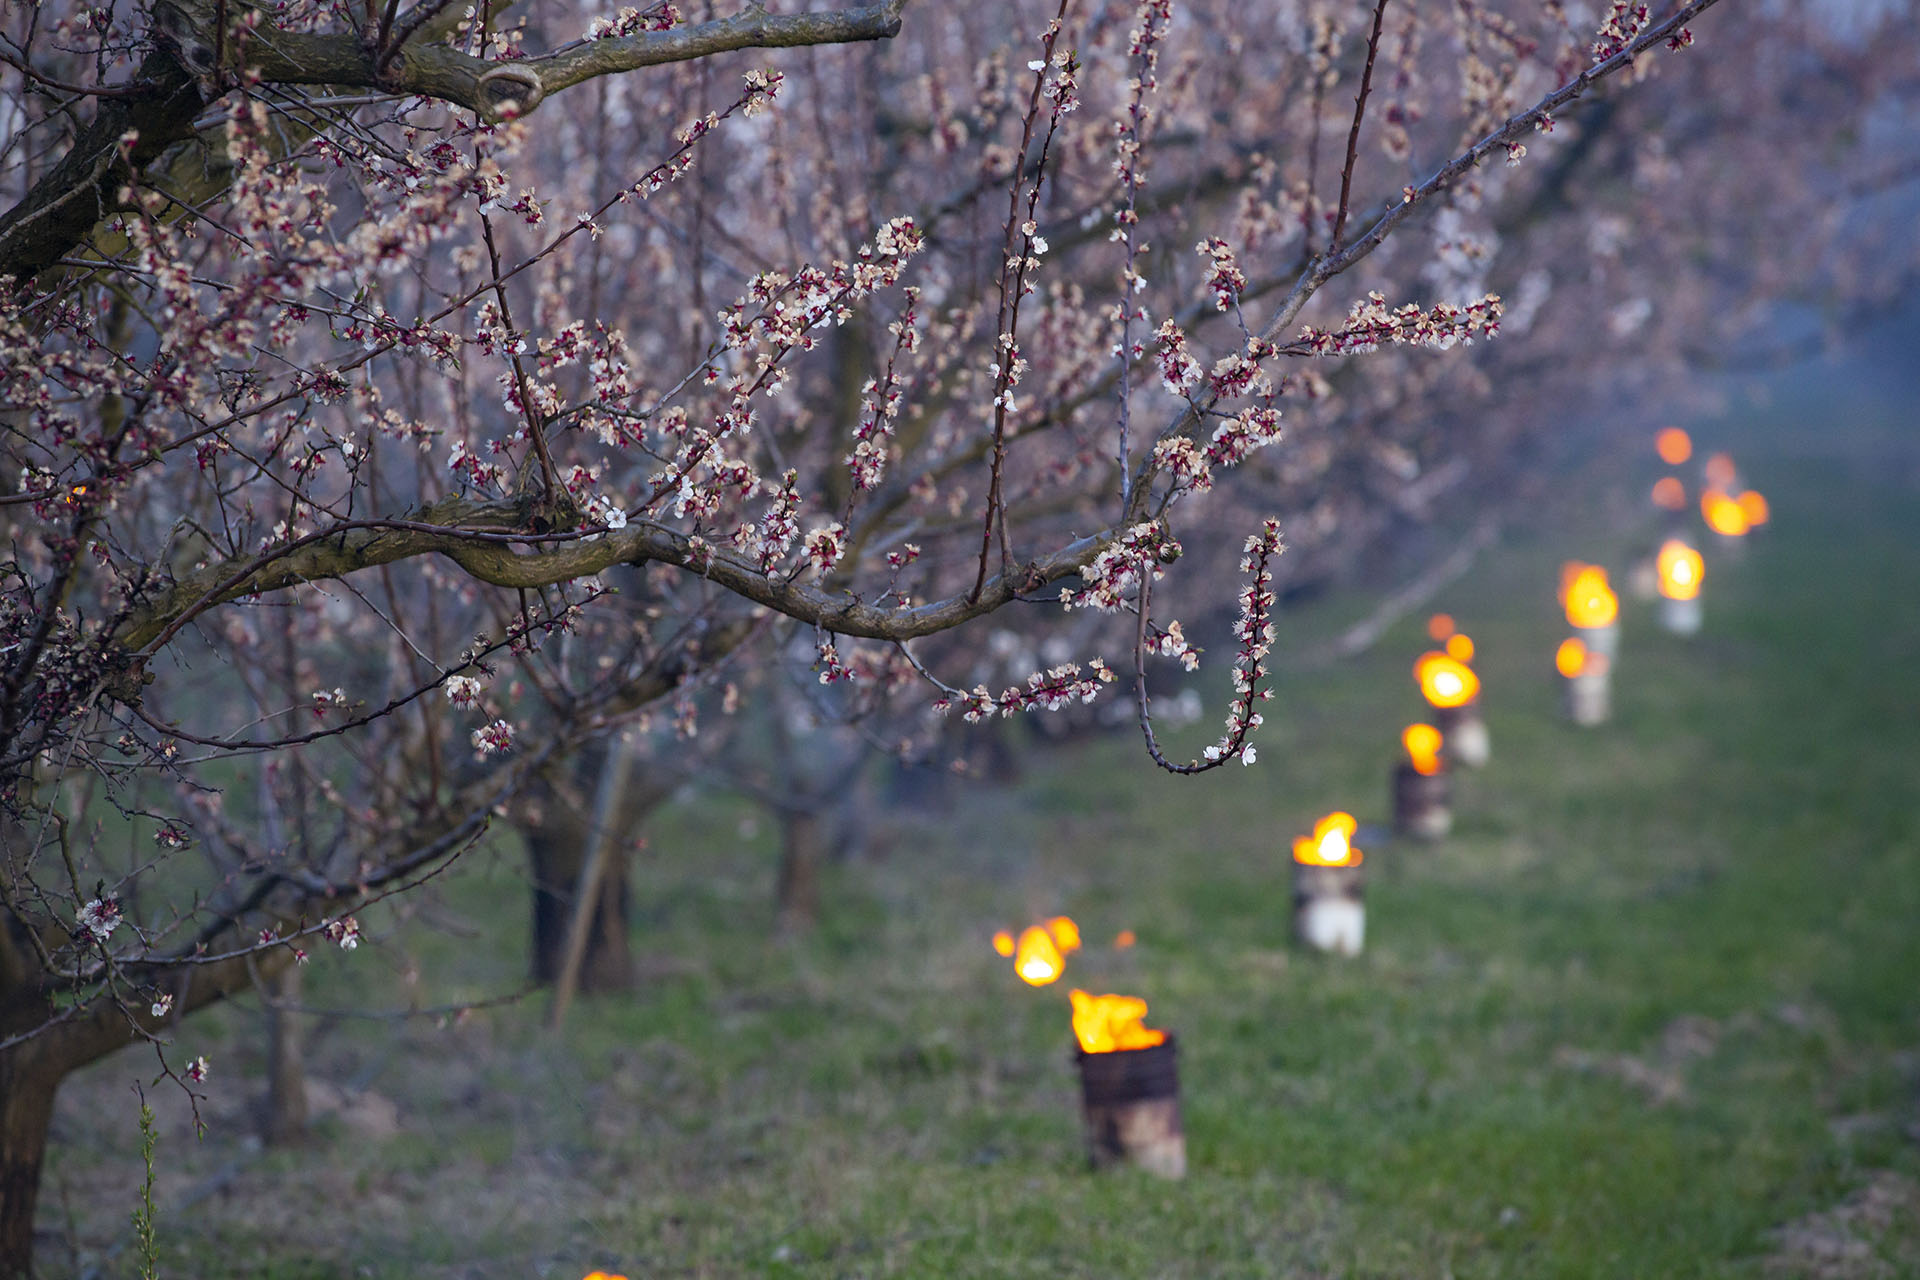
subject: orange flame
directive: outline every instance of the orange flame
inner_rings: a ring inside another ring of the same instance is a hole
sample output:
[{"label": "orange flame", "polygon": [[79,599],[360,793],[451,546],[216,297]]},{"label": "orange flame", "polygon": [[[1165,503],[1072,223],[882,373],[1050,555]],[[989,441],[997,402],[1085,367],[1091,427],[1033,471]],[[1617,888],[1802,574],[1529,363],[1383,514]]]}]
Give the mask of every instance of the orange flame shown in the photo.
[{"label": "orange flame", "polygon": [[1044,926],[1062,954],[1070,953],[1081,948],[1081,936],[1076,923],[1070,917],[1058,916],[1044,922]]},{"label": "orange flame", "polygon": [[1073,1029],[1082,1050],[1090,1054],[1150,1048],[1165,1042],[1166,1032],[1146,1028],[1142,1023],[1149,1006],[1140,998],[1108,994],[1096,996],[1075,988],[1070,993]]},{"label": "orange flame", "polygon": [[1701,503],[1703,519],[1715,532],[1730,537],[1744,536],[1748,532],[1749,522],[1745,509],[1740,502],[1728,496],[1725,492],[1716,489],[1703,492]]},{"label": "orange flame", "polygon": [[1666,476],[1657,481],[1653,487],[1652,498],[1655,505],[1670,511],[1680,511],[1685,509],[1687,502],[1684,483],[1676,477]]},{"label": "orange flame", "polygon": [[1458,659],[1444,652],[1430,651],[1417,661],[1414,668],[1414,676],[1428,702],[1439,709],[1464,706],[1476,697],[1480,689],[1480,680],[1473,670]]},{"label": "orange flame", "polygon": [[583,1280],[627,1280],[626,1276],[597,1270],[586,1275]]},{"label": "orange flame", "polygon": [[992,944],[995,952],[1003,957],[1011,958],[1015,953],[1015,941],[1013,936],[1009,931],[1001,930],[993,935]]},{"label": "orange flame", "polygon": [[1656,559],[1660,593],[1669,599],[1682,600],[1693,599],[1699,594],[1704,573],[1704,563],[1701,554],[1676,538],[1663,544]]},{"label": "orange flame", "polygon": [[1455,633],[1456,628],[1455,621],[1450,614],[1440,613],[1432,616],[1428,621],[1427,630],[1429,637],[1436,643],[1442,642]]},{"label": "orange flame", "polygon": [[1729,454],[1722,452],[1711,455],[1707,458],[1704,465],[1704,474],[1709,487],[1724,490],[1731,488],[1737,476],[1735,465]]},{"label": "orange flame", "polygon": [[1114,937],[1113,946],[1117,949],[1127,949],[1135,945],[1137,941],[1135,931],[1128,929],[1123,929]]},{"label": "orange flame", "polygon": [[1677,466],[1687,461],[1692,453],[1692,443],[1687,432],[1677,427],[1669,426],[1659,431],[1656,436],[1656,449],[1661,459],[1669,465]]},{"label": "orange flame", "polygon": [[1021,933],[1018,940],[1015,959],[1016,972],[1027,983],[1034,986],[1048,985],[1060,977],[1064,968],[1064,958],[1047,930],[1040,926],[1030,926]]},{"label": "orange flame", "polygon": [[1599,628],[1611,625],[1618,616],[1618,597],[1611,589],[1605,569],[1598,566],[1571,562],[1563,570],[1562,601],[1569,624],[1577,628]]},{"label": "orange flame", "polygon": [[1362,862],[1364,854],[1351,846],[1351,837],[1357,829],[1357,822],[1351,814],[1335,811],[1317,821],[1312,837],[1295,837],[1292,856],[1298,864],[1313,866],[1354,866]]},{"label": "orange flame", "polygon": [[1757,491],[1747,490],[1738,495],[1736,501],[1746,516],[1750,528],[1767,524],[1770,517],[1770,509],[1766,498]]},{"label": "orange flame", "polygon": [[1475,656],[1476,648],[1472,639],[1464,633],[1456,633],[1447,637],[1444,647],[1446,654],[1461,663],[1470,663]]},{"label": "orange flame", "polygon": [[1588,647],[1583,640],[1577,637],[1570,637],[1562,642],[1555,654],[1555,665],[1560,674],[1567,679],[1572,679],[1582,674],[1586,668],[1589,657]]},{"label": "orange flame", "polygon": [[1443,742],[1443,735],[1436,727],[1418,722],[1404,730],[1402,736],[1402,743],[1416,772],[1422,775],[1429,776],[1439,773],[1442,767],[1438,755]]}]

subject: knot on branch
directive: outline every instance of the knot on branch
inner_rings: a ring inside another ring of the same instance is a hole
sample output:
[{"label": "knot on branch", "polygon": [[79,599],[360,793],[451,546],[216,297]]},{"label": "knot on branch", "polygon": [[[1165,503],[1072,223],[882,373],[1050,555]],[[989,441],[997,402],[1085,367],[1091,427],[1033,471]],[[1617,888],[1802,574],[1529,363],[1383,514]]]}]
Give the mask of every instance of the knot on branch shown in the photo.
[{"label": "knot on branch", "polygon": [[475,88],[476,109],[491,122],[509,120],[532,111],[545,97],[545,88],[537,71],[523,64],[503,64],[478,77]]}]

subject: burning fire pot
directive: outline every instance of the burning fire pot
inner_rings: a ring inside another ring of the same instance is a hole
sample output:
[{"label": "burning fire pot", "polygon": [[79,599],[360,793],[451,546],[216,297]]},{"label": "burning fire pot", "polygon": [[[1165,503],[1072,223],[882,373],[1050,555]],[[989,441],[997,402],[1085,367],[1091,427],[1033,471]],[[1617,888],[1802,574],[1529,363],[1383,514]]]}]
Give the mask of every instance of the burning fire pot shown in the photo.
[{"label": "burning fire pot", "polygon": [[[1456,654],[1464,649],[1452,642],[1466,638],[1456,635],[1449,640],[1449,651],[1429,651],[1414,664],[1415,679],[1433,710],[1434,723],[1443,737],[1443,748],[1447,761],[1478,768],[1490,760],[1490,737],[1477,701],[1481,686],[1477,674]],[[1470,640],[1463,652],[1472,653]]]},{"label": "burning fire pot", "polygon": [[1399,764],[1393,775],[1392,793],[1395,828],[1404,835],[1428,841],[1443,839],[1452,830],[1451,783],[1439,754],[1443,739],[1440,729],[1426,724],[1414,724],[1403,732],[1402,741],[1409,758]]},{"label": "burning fire pot", "polygon": [[1181,1113],[1175,1039],[1168,1032],[1145,1028],[1146,1002],[1134,997],[1090,994],[1077,989],[1070,992],[1090,1165],[1096,1170],[1128,1163],[1165,1178],[1182,1179],[1187,1168]]},{"label": "burning fire pot", "polygon": [[1556,667],[1565,681],[1565,704],[1567,717],[1575,724],[1584,727],[1599,725],[1611,718],[1610,661],[1606,655],[1591,652],[1580,638],[1572,637],[1563,642],[1556,654]]},{"label": "burning fire pot", "polygon": [[1618,622],[1619,602],[1603,567],[1575,561],[1563,565],[1560,599],[1568,622],[1589,653],[1604,655],[1609,661],[1617,657],[1619,630]]},{"label": "burning fire pot", "polygon": [[1335,812],[1319,820],[1311,837],[1297,837],[1294,842],[1294,930],[1300,942],[1317,950],[1351,956],[1361,953],[1365,932],[1363,854],[1351,846],[1351,837],[1358,825],[1350,813]]},{"label": "burning fire pot", "polygon": [[1689,636],[1700,631],[1703,621],[1703,610],[1700,594],[1704,573],[1704,562],[1699,552],[1679,539],[1669,539],[1660,549],[1656,563],[1661,598],[1658,617],[1662,627],[1673,634]]}]

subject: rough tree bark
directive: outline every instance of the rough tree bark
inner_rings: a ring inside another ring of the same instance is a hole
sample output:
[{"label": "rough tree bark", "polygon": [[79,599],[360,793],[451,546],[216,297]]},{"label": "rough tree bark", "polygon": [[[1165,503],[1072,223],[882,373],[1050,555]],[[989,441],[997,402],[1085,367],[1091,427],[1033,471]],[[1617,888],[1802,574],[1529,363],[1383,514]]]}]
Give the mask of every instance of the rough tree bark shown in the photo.
[{"label": "rough tree bark", "polygon": [[782,851],[777,880],[776,907],[779,928],[784,932],[804,932],[817,924],[820,904],[820,872],[826,856],[825,824],[818,808],[793,806],[781,809]]},{"label": "rough tree bark", "polygon": [[291,1006],[298,1003],[301,990],[301,971],[297,966],[288,968],[276,977],[262,980],[270,1001],[266,1009],[268,1024],[268,1087],[263,1105],[261,1138],[268,1145],[294,1145],[307,1137],[308,1112],[301,1017]]}]

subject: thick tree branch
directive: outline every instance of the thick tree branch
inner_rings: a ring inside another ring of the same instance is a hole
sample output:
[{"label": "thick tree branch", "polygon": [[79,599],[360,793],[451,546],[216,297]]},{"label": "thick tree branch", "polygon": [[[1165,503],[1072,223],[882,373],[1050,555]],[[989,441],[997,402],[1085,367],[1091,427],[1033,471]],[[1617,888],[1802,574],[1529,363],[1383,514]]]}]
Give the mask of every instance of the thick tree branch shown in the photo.
[{"label": "thick tree branch", "polygon": [[772,16],[757,6],[731,17],[676,30],[589,42],[546,57],[493,63],[432,42],[433,23],[402,49],[382,57],[353,35],[284,32],[262,23],[243,40],[216,40],[212,3],[183,0],[165,9],[164,31],[128,86],[116,87],[64,158],[0,219],[0,277],[28,280],[55,264],[86,238],[96,224],[121,208],[119,192],[170,147],[193,137],[209,79],[189,72],[222,49],[224,64],[213,73],[229,77],[247,71],[263,84],[336,86],[440,99],[496,120],[504,113],[523,115],[553,93],[596,77],[738,50],[843,43],[889,38],[898,32],[905,0],[895,0],[832,12]]}]

